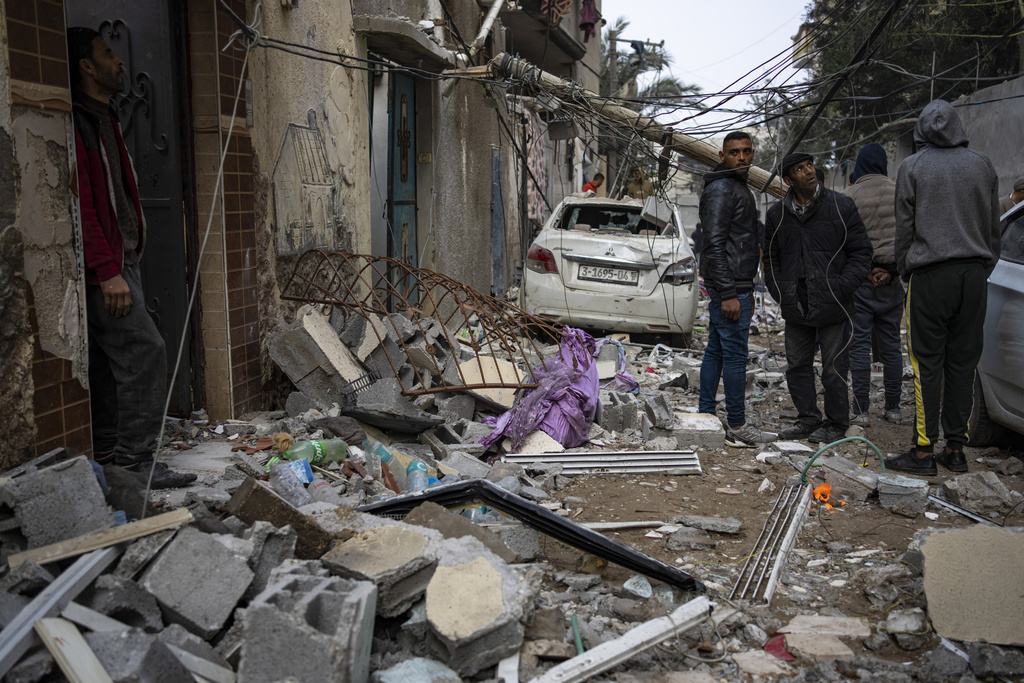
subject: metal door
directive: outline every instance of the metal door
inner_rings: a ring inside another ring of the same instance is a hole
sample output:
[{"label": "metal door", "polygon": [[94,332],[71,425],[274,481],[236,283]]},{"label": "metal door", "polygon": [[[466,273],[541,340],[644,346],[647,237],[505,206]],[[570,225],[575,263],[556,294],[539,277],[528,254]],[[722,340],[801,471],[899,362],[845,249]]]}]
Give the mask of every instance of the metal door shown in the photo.
[{"label": "metal door", "polygon": [[[418,266],[416,212],[415,80],[411,77],[399,74],[392,74],[391,79],[389,122],[389,209],[388,256],[413,266]],[[412,294],[404,290],[403,283],[394,283],[404,294]]]},{"label": "metal door", "polygon": [[[173,369],[181,337],[187,318],[187,284],[190,271],[186,243],[186,225],[183,204],[183,173],[178,69],[179,57],[173,28],[180,20],[178,3],[173,0],[142,2],[135,0],[65,0],[67,26],[94,27],[125,62],[125,89],[113,98],[138,177],[141,201],[147,224],[147,245],[140,265],[147,306],[165,340],[168,357],[168,379]],[[189,338],[186,338],[183,355],[172,395],[170,413],[187,415],[191,408],[191,359]]]}]

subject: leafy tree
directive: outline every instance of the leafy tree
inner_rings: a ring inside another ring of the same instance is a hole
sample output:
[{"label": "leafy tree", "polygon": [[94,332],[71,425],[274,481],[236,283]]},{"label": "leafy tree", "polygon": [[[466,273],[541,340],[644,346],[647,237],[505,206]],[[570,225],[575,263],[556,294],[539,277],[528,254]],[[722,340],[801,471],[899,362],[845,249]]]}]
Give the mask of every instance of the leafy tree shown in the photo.
[{"label": "leafy tree", "polygon": [[[1020,70],[1021,43],[1016,37],[1000,38],[1022,15],[1018,0],[911,0],[903,2],[886,28],[873,44],[869,59],[838,92],[806,139],[808,148],[830,151],[834,160],[855,156],[858,146],[848,147],[865,137],[874,135],[885,125],[914,115],[934,97],[952,100],[1000,79],[1012,76]],[[799,114],[809,115],[835,75],[844,69],[890,5],[890,0],[855,0],[841,3],[819,0],[810,6],[805,21],[815,33],[814,46],[817,50],[812,63],[813,78],[816,84],[797,105],[805,106]],[[803,117],[798,115],[773,124],[784,149],[803,124]]]}]

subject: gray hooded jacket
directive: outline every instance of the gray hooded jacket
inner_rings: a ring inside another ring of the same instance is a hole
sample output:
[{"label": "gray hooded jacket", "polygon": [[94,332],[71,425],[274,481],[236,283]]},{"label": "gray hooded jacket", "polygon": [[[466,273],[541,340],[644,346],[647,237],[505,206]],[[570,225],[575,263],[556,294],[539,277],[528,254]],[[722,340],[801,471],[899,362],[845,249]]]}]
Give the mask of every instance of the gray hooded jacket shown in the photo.
[{"label": "gray hooded jacket", "polygon": [[999,257],[999,196],[997,175],[988,157],[967,148],[968,140],[962,123],[951,104],[936,99],[925,107],[916,125],[914,137],[919,151],[902,162],[898,173],[895,198],[896,232],[895,252],[898,271],[906,281],[912,273],[949,261],[968,262],[973,260],[990,268]]}]

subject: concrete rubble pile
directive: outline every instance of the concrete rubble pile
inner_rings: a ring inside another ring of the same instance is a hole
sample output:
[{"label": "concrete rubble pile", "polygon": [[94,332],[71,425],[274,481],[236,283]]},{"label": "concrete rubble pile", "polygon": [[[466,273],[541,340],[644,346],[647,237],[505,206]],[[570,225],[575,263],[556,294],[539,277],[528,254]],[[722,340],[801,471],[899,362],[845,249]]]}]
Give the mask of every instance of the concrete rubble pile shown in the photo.
[{"label": "concrete rubble pile", "polygon": [[[524,464],[513,463],[507,439],[486,452],[480,441],[493,430],[484,420],[514,405],[515,390],[483,390],[402,396],[402,388],[429,388],[434,358],[451,384],[462,381],[448,369],[478,359],[468,348],[449,348],[434,321],[328,316],[306,307],[270,338],[270,355],[296,387],[281,409],[216,423],[199,410],[190,420],[169,420],[164,457],[201,475],[191,487],[145,495],[145,478],[57,451],[0,476],[0,665],[5,681],[60,681],[62,667],[99,666],[112,681],[316,681],[391,682],[608,680],[623,681],[944,681],[1018,680],[1024,673],[1021,568],[1024,530],[999,524],[1021,507],[1021,468],[995,448],[974,459],[970,471],[935,484],[866,467],[864,444],[841,443],[807,466],[818,446],[773,440],[769,430],[787,418],[785,378],[771,343],[749,346],[748,413],[767,441],[756,450],[727,449],[721,418],[696,412],[701,352],[624,344],[624,364],[639,386],[637,393],[610,384],[620,369],[618,347],[606,343],[596,359],[601,379],[600,408],[585,446],[567,449],[542,431],[529,436],[521,452],[544,457]],[[567,557],[556,526],[539,527],[481,504],[418,502],[406,513],[367,514],[359,507],[418,500],[401,474],[417,460],[437,483],[485,479],[535,512],[573,524],[586,520],[603,533],[703,582],[707,599],[581,551]],[[781,490],[799,486],[805,470],[809,489],[827,485],[831,497],[812,500],[782,553],[774,598],[728,599]],[[316,500],[296,507],[267,478],[272,436],[282,431],[296,441],[336,438],[347,443],[347,458],[311,467]],[[697,457],[696,469],[601,470],[578,477],[571,463],[603,452],[653,457],[684,452]],[[600,513],[618,488],[637,490],[632,518]],[[876,526],[909,527],[906,547],[873,538]],[[779,330],[770,315],[757,323],[765,336]]]}]

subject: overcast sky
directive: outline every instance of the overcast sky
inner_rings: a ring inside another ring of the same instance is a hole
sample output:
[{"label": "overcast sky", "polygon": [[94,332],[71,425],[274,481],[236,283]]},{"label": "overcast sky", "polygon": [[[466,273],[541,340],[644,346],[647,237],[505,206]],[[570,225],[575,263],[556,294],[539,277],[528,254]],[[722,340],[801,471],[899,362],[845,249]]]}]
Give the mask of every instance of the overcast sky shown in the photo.
[{"label": "overcast sky", "polygon": [[[602,0],[602,13],[610,27],[620,15],[631,22],[623,37],[633,40],[665,41],[665,48],[673,58],[672,73],[682,81],[699,85],[705,93],[726,90],[730,84],[758,65],[789,49],[806,12],[807,0]],[[790,83],[804,80],[805,76],[800,72]],[[781,79],[794,74],[794,70],[787,68]],[[619,43],[619,49],[628,51],[630,46]]]}]

